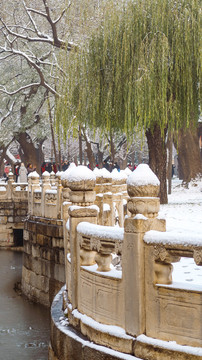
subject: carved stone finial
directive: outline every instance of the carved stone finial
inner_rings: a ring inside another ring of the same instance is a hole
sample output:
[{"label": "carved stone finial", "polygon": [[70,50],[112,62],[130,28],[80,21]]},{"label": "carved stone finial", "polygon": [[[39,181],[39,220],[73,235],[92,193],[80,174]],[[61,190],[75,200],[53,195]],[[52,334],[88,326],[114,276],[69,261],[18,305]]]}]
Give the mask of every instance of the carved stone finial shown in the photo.
[{"label": "carved stone finial", "polygon": [[45,183],[49,183],[50,181],[50,173],[48,171],[44,171],[46,172],[43,172],[42,177],[42,182]]},{"label": "carved stone finial", "polygon": [[95,193],[93,190],[95,186],[96,178],[94,174],[90,169],[85,166],[78,166],[73,169],[69,173],[67,177],[68,186],[71,190],[69,195],[72,202],[82,206],[83,205],[89,205],[93,203],[95,199]]},{"label": "carved stone finial", "polygon": [[128,201],[128,208],[131,213],[135,215],[139,213],[151,218],[158,216],[159,206],[159,198],[157,198],[159,192],[160,184],[159,180],[149,167],[147,164],[140,164],[134,172],[128,177],[127,184],[127,190],[130,197]]}]

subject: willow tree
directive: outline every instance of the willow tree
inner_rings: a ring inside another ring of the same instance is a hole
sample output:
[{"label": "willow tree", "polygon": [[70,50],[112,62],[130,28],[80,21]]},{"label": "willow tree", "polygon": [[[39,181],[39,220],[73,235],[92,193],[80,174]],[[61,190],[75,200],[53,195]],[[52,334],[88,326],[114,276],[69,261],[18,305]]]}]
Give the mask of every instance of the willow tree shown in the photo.
[{"label": "willow tree", "polygon": [[159,178],[161,183],[160,194],[162,203],[167,203],[166,172],[166,165],[167,159],[165,142],[168,131],[173,130],[177,131],[183,127],[189,126],[189,123],[196,124],[199,116],[199,81],[200,59],[199,55],[200,37],[199,25],[200,5],[200,0],[131,0],[109,6],[101,25],[83,46],[68,58],[69,75],[67,80],[62,82],[63,95],[58,102],[57,115],[64,128],[68,127],[70,122],[86,123],[91,126],[107,129],[111,132],[120,129],[130,135],[137,125],[144,130],[148,140],[150,166]]}]

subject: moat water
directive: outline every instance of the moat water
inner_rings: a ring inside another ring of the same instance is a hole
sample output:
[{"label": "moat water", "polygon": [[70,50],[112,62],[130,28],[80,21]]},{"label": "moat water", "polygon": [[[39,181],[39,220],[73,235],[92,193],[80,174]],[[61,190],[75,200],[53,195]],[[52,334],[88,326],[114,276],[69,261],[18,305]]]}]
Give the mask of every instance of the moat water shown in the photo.
[{"label": "moat water", "polygon": [[15,291],[14,287],[16,283],[21,281],[22,261],[22,254],[18,252],[12,251],[0,250],[0,359],[5,360],[48,360],[48,346],[50,335],[50,320],[49,309],[37,304],[32,303]]}]

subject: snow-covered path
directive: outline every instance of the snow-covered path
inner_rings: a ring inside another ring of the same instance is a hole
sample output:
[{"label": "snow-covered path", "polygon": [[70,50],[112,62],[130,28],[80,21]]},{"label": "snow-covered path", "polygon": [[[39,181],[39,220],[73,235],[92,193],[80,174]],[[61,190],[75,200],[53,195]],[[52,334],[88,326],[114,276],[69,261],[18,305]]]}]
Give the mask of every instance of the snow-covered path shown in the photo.
[{"label": "snow-covered path", "polygon": [[[202,239],[202,180],[190,184],[188,189],[186,189],[180,185],[182,182],[174,178],[172,186],[172,194],[168,196],[168,205],[161,205],[159,215],[166,219],[166,227],[167,231],[171,231],[175,230],[183,236],[183,234],[187,237],[190,233],[190,238],[196,237]],[[202,266],[196,266],[194,260],[189,258],[182,258],[180,262],[174,264],[173,279],[173,283],[177,286],[192,289],[198,289],[202,291]]]}]

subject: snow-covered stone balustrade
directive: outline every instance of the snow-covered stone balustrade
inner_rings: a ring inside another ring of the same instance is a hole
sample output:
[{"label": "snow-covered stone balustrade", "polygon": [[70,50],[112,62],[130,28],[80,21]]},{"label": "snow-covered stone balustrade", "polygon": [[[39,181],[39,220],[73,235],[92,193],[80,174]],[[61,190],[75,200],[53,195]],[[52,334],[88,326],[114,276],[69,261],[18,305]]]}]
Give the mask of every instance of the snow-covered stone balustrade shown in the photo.
[{"label": "snow-covered stone balustrade", "polygon": [[179,262],[181,258],[193,258],[195,262],[195,269],[202,265],[202,243],[201,239],[194,238],[190,238],[190,235],[186,235],[169,233],[161,233],[154,231],[148,231],[144,237],[145,249],[145,277],[146,281],[145,292],[146,306],[145,304],[146,314],[146,323],[147,335],[153,337],[168,341],[173,340],[180,344],[184,344],[194,346],[202,346],[202,280],[200,285],[195,284],[192,278],[189,282],[183,283],[182,278],[174,282],[172,274],[175,263]]},{"label": "snow-covered stone balustrade", "polygon": [[28,193],[27,189],[28,183],[15,183],[13,173],[10,172],[8,176],[8,183],[0,183],[0,246],[5,247],[22,246],[22,235],[24,224],[24,220],[27,215],[27,206]]},{"label": "snow-covered stone balustrade", "polygon": [[116,169],[111,173],[104,168],[100,170],[96,169],[94,172],[96,176],[96,187],[95,185],[96,197],[95,204],[99,207],[98,224],[101,225],[113,226],[117,224],[122,227],[124,219],[124,206],[128,197],[126,183],[127,177],[126,173],[119,173]]},{"label": "snow-covered stone balustrade", "polygon": [[[45,172],[42,175],[42,180],[36,172],[31,173],[28,178],[29,182],[29,214],[35,216],[41,216],[46,218],[67,220],[69,216],[68,209],[71,203],[69,195],[70,190],[68,180],[67,182],[68,175],[74,168],[74,166],[70,166],[65,172],[57,173],[57,174]],[[98,219],[98,224],[102,225],[113,226],[116,224],[123,227],[124,213],[124,205],[126,205],[128,196],[126,189],[126,182],[127,176],[124,172],[120,174],[117,170],[112,173],[103,168],[94,172],[96,179],[96,183],[94,190],[96,194],[93,203],[98,206],[99,210]],[[78,171],[82,171],[80,166]]]},{"label": "snow-covered stone balustrade", "polygon": [[[160,205],[158,196],[159,188],[159,181],[147,165],[141,165],[128,177],[127,188],[129,197],[127,203],[130,216],[126,216],[123,228],[99,225],[99,209],[95,204],[96,195],[95,190],[95,175],[91,172],[79,173],[79,167],[69,174],[67,180],[69,191],[68,195],[69,201],[63,203],[63,213],[68,212],[64,241],[65,245],[66,287],[64,292],[63,306],[69,321],[60,326],[58,321],[52,320],[50,359],[60,359],[61,346],[68,358],[94,360],[98,352],[106,354],[108,348],[110,356],[105,359],[143,359],[147,360],[166,359],[194,360],[202,358],[202,329],[201,325],[202,303],[202,290],[200,286],[194,289],[194,285],[189,289],[172,283],[172,263],[183,257],[194,257],[197,266],[202,264],[202,249],[200,240],[193,242],[180,238],[177,233],[171,239],[166,232],[166,221],[158,217]],[[115,256],[120,256],[121,262],[118,268],[112,264]],[[52,314],[58,311],[57,305],[61,292],[52,306]],[[85,353],[85,347],[89,347],[91,351]],[[73,333],[70,326],[74,328]],[[78,346],[78,357],[76,350]]]},{"label": "snow-covered stone balustrade", "polygon": [[30,215],[53,219],[61,219],[61,200],[60,196],[61,192],[61,188],[58,177],[56,177],[54,173],[49,174],[47,171],[42,174],[42,180],[41,182],[38,173],[34,172],[29,175],[29,206],[28,210]]},{"label": "snow-covered stone balustrade", "polygon": [[27,194],[27,188],[28,184],[26,183],[15,183],[14,180],[14,176],[12,172],[11,171],[8,175],[8,182],[6,183],[0,183],[0,201],[6,200],[15,201],[26,201],[28,197]]}]

